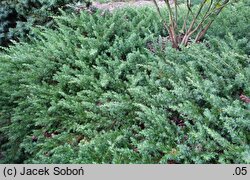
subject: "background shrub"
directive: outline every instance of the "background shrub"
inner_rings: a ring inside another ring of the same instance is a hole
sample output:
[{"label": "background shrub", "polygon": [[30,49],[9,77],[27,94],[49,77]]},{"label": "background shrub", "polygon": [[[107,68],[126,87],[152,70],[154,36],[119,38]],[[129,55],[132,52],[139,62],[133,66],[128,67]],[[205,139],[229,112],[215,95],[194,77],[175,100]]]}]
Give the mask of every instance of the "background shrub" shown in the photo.
[{"label": "background shrub", "polygon": [[29,33],[32,26],[39,25],[49,27],[53,25],[52,16],[59,14],[60,9],[66,10],[70,10],[70,8],[66,8],[68,4],[79,2],[88,2],[88,0],[1,0],[0,3],[0,46],[7,46],[10,42],[10,40],[17,40],[20,38],[26,38]]},{"label": "background shrub", "polygon": [[250,30],[249,32],[250,26],[250,20],[248,10],[250,7],[250,1],[246,0],[243,0],[235,6],[230,6],[225,9],[225,12],[222,12],[220,16],[219,15],[217,21],[221,22],[219,23],[215,23],[208,32],[208,35],[224,39],[227,39],[228,36],[232,35],[240,45],[240,49],[246,53],[246,54],[250,55]]},{"label": "background shrub", "polygon": [[[250,104],[241,100],[240,95],[250,96],[250,59],[246,52],[241,50],[241,41],[230,32],[223,37],[211,36],[207,42],[190,46],[180,51],[173,50],[168,43],[166,48],[159,46],[159,36],[164,35],[163,28],[155,12],[149,9],[133,10],[129,9],[112,14],[90,14],[83,12],[79,15],[64,15],[57,18],[58,29],[54,30],[48,29],[35,29],[36,37],[32,42],[17,44],[1,53],[0,60],[0,105],[1,139],[2,162],[7,163],[184,163],[250,163],[249,131],[250,127]],[[156,52],[152,53],[146,46],[147,42],[152,42]],[[250,13],[244,10],[239,12],[238,16],[245,16]]]}]

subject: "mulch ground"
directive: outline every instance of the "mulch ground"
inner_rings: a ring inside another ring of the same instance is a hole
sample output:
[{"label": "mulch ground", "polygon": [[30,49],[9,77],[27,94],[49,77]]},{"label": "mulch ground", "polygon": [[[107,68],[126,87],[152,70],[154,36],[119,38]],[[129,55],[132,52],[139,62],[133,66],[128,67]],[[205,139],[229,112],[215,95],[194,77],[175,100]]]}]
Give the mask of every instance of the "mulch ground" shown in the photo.
[{"label": "mulch ground", "polygon": [[[118,9],[129,7],[141,7],[150,6],[154,7],[155,6],[152,0],[139,0],[137,1],[121,2],[114,2],[104,3],[94,2],[93,1],[92,6],[97,8],[98,9],[112,11]],[[160,7],[166,6],[164,1],[162,0],[163,1],[158,1],[159,8]],[[171,4],[173,2],[170,0]]]}]

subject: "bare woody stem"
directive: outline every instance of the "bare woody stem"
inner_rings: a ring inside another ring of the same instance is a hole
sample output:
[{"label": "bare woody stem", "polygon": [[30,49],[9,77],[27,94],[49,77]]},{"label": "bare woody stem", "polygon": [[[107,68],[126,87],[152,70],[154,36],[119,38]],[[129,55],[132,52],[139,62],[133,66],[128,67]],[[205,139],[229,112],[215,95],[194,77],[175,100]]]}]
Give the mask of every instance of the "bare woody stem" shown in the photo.
[{"label": "bare woody stem", "polygon": [[165,20],[162,15],[159,7],[156,1],[157,0],[153,0],[153,2],[156,7],[157,11],[163,22],[164,27],[169,33],[169,28]]},{"label": "bare woody stem", "polygon": [[200,6],[197,12],[190,25],[188,30],[186,32],[182,40],[181,45],[182,43],[185,47],[187,45],[188,39],[189,39],[191,35],[190,33],[192,30],[195,23],[203,8],[205,6],[206,0],[203,0],[203,1]]},{"label": "bare woody stem", "polygon": [[174,17],[175,15],[175,24],[177,30],[178,16],[178,11],[177,4],[177,0],[174,0],[175,13]]},{"label": "bare woody stem", "polygon": [[175,22],[173,14],[173,12],[170,5],[169,0],[164,0],[165,4],[166,3],[169,13],[169,19],[170,23],[169,28],[169,35],[172,42],[172,47],[178,49],[179,45],[178,47],[178,44],[176,36],[176,31],[175,33],[176,27],[176,23],[178,22]]},{"label": "bare woody stem", "polygon": [[223,3],[218,9],[216,13],[215,19],[214,17],[206,26],[204,26],[206,27],[202,29],[197,35],[195,39],[195,42],[199,42],[204,36],[211,25],[215,20],[217,16],[221,13],[222,9],[229,3],[229,0],[225,0]]},{"label": "bare woody stem", "polygon": [[[183,25],[181,30],[182,31],[180,32],[185,34],[179,43],[179,39],[182,35],[177,34],[178,32],[177,22],[178,20],[178,7],[177,0],[173,0],[174,4],[173,3],[174,7],[171,7],[169,0],[164,0],[164,1],[167,6],[168,11],[169,15],[169,24],[167,24],[160,11],[160,9],[156,1],[157,0],[153,0],[154,3],[159,14],[163,21],[164,26],[168,32],[169,34],[170,39],[172,43],[172,47],[178,49],[180,44],[187,46],[188,42],[188,41],[193,34],[196,33],[195,42],[199,42],[204,36],[211,25],[215,20],[225,6],[231,3],[231,1],[229,0],[217,0],[219,1],[211,0],[202,0],[199,7],[198,8],[197,12],[194,14],[191,7],[191,0],[186,0],[186,5],[188,9],[187,13],[183,18]],[[190,14],[192,15],[192,20],[189,26],[190,27],[187,27],[188,21]],[[201,18],[200,22],[197,23],[198,19],[199,19]]]}]

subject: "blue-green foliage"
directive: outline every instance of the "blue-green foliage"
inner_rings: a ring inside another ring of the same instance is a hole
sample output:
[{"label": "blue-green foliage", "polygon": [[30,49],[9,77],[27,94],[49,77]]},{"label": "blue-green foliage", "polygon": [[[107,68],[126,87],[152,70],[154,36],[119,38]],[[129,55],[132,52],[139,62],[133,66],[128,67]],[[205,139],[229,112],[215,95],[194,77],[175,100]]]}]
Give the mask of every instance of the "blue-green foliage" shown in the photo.
[{"label": "blue-green foliage", "polygon": [[[222,39],[215,36],[205,43],[190,46],[180,51],[173,50],[168,44],[163,52],[157,41],[158,36],[163,35],[161,24],[154,11],[147,9],[140,10],[126,10],[111,14],[97,14],[90,15],[83,12],[79,15],[64,15],[57,18],[59,28],[55,30],[44,29],[35,31],[37,38],[30,43],[21,43],[1,53],[0,60],[0,112],[1,132],[3,139],[0,147],[4,157],[2,162],[9,163],[161,163],[250,163],[250,138],[249,134],[250,126],[250,105],[240,99],[239,94],[250,97],[250,61],[245,51],[241,51],[241,43],[233,36],[229,34]],[[147,42],[153,42],[157,52],[153,53],[147,49]],[[238,16],[245,16],[246,10]]]},{"label": "blue-green foliage", "polygon": [[1,46],[5,46],[9,43],[9,39],[13,38],[9,36],[11,36],[12,35],[8,33],[10,28],[14,28],[16,25],[17,13],[13,7],[14,6],[7,5],[2,2],[0,2],[0,44]]}]

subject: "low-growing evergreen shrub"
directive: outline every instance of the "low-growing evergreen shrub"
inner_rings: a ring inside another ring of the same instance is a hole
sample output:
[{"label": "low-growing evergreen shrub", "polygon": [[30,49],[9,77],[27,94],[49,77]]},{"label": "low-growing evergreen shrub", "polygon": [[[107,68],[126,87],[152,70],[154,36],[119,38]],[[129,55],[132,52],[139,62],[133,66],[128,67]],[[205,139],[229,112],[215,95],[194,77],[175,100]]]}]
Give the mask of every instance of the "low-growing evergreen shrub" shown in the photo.
[{"label": "low-growing evergreen shrub", "polygon": [[[36,38],[29,43],[21,43],[8,49],[0,54],[0,131],[2,139],[1,148],[4,163],[185,163],[250,163],[250,122],[250,105],[240,97],[250,97],[250,59],[241,49],[240,42],[231,35],[226,36],[224,40],[219,37],[211,37],[209,42],[198,44],[185,48],[181,51],[177,51],[168,44],[164,49],[158,46],[158,36],[163,35],[161,23],[155,12],[149,9],[134,10],[130,9],[110,14],[90,14],[83,12],[79,15],[64,15],[57,18],[58,30],[35,29]],[[157,50],[154,54],[145,46],[150,40]]]}]

